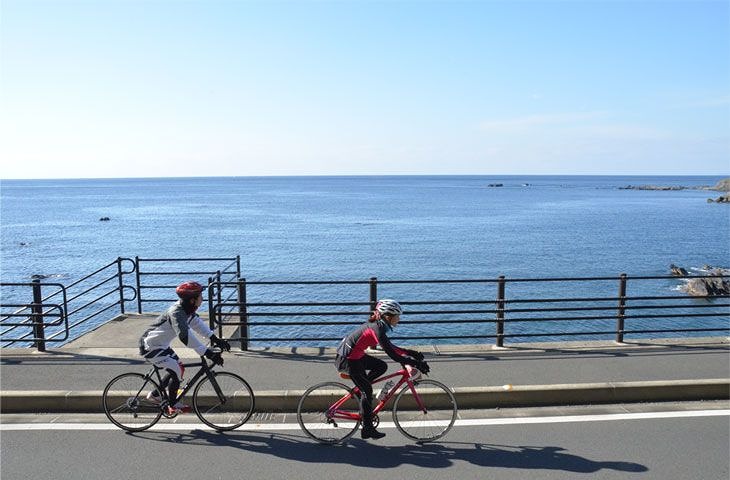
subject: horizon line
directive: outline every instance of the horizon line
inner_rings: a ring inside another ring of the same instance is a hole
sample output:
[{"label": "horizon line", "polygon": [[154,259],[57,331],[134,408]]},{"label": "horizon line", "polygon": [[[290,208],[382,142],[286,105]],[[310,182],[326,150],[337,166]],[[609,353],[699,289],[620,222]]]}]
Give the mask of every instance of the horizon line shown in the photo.
[{"label": "horizon line", "polygon": [[36,178],[21,177],[13,178],[0,178],[0,183],[4,181],[43,181],[66,180],[150,180],[173,179],[210,179],[233,178],[372,178],[395,177],[511,177],[730,177],[730,173],[702,174],[656,174],[646,173],[640,174],[634,173],[626,174],[526,174],[430,174],[421,174],[300,174],[296,175],[288,174],[254,175],[222,175],[188,176],[112,177],[58,177]]}]

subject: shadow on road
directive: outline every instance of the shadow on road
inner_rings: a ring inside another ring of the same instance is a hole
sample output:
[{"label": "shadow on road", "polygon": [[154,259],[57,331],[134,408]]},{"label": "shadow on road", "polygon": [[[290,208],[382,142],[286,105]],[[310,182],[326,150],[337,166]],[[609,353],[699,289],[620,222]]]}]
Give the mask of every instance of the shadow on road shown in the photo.
[{"label": "shadow on road", "polygon": [[205,446],[224,446],[243,449],[248,452],[274,456],[287,460],[309,463],[326,464],[342,464],[368,468],[394,468],[404,465],[412,465],[427,468],[447,468],[458,462],[468,462],[477,466],[531,470],[557,470],[582,473],[593,473],[604,469],[625,472],[645,472],[649,469],[641,464],[619,461],[596,461],[569,453],[560,446],[513,446],[478,443],[445,442],[420,445],[414,444],[390,446],[353,439],[344,445],[330,446],[319,444],[297,435],[273,433],[236,432],[221,434],[210,431],[198,430],[190,433],[145,432],[138,434],[129,434],[147,440]]}]

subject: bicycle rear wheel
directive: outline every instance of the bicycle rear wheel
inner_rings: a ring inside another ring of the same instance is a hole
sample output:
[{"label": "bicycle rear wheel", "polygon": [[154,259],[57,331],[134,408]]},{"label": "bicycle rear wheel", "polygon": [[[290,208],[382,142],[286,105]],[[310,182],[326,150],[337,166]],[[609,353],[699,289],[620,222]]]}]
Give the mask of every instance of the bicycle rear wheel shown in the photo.
[{"label": "bicycle rear wheel", "polygon": [[238,375],[227,372],[213,372],[216,385],[211,382],[210,378],[206,376],[197,384],[192,397],[194,410],[201,421],[218,431],[227,431],[236,429],[248,421],[253,412],[255,404],[254,394],[248,383]]},{"label": "bicycle rear wheel", "polygon": [[310,437],[322,443],[331,444],[339,443],[344,441],[355,433],[360,425],[359,402],[350,392],[350,388],[343,384],[335,382],[326,382],[310,387],[302,396],[297,407],[297,419],[302,430]]},{"label": "bicycle rear wheel", "polygon": [[162,410],[158,401],[148,400],[146,397],[148,393],[160,389],[155,381],[139,373],[126,373],[113,378],[105,388],[102,396],[104,412],[110,421],[126,431],[137,432],[148,429],[160,419]]},{"label": "bicycle rear wheel", "polygon": [[432,441],[442,437],[452,428],[457,416],[457,405],[451,390],[442,383],[428,379],[414,382],[414,389],[417,393],[420,400],[420,407],[410,387],[406,384],[397,395],[393,408],[393,416],[396,427],[404,436],[420,442]]}]

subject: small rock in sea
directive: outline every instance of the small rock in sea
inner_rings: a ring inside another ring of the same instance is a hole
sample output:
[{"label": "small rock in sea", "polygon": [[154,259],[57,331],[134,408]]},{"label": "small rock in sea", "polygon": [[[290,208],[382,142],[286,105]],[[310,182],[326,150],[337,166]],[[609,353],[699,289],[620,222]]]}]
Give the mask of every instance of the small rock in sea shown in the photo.
[{"label": "small rock in sea", "polygon": [[681,267],[679,267],[673,264],[670,264],[670,268],[672,275],[677,276],[687,276],[688,274],[687,270]]},{"label": "small rock in sea", "polygon": [[491,184],[488,184],[488,187],[503,187],[503,184],[501,183],[495,183]]},{"label": "small rock in sea", "polygon": [[724,195],[726,196],[721,196],[716,199],[709,198],[707,201],[709,203],[730,203],[730,195]]},{"label": "small rock in sea", "polygon": [[108,217],[102,217],[98,220],[101,221],[108,221],[111,219]]}]

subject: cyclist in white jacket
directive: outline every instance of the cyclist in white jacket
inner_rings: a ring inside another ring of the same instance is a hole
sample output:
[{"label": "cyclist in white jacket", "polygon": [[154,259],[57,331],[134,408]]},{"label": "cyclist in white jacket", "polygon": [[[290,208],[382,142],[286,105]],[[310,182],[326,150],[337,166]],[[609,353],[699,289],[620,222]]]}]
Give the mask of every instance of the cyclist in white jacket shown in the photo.
[{"label": "cyclist in white jacket", "polygon": [[[166,370],[168,374],[162,379],[161,388],[167,388],[172,402],[176,397],[180,382],[184,374],[184,367],[179,358],[170,345],[176,336],[184,344],[195,351],[198,355],[206,357],[218,365],[223,365],[221,353],[210,350],[191,330],[203,337],[210,340],[213,345],[226,351],[230,351],[230,344],[225,340],[217,338],[214,333],[196,313],[203,300],[202,296],[203,286],[196,282],[190,281],[181,284],[176,288],[176,292],[180,299],[159,316],[151,327],[146,330],[139,341],[140,353],[146,361]],[[172,414],[175,409],[179,412],[189,411],[189,407],[178,402],[169,407]],[[154,391],[148,395],[148,399],[159,401],[160,397],[159,392]]]}]

